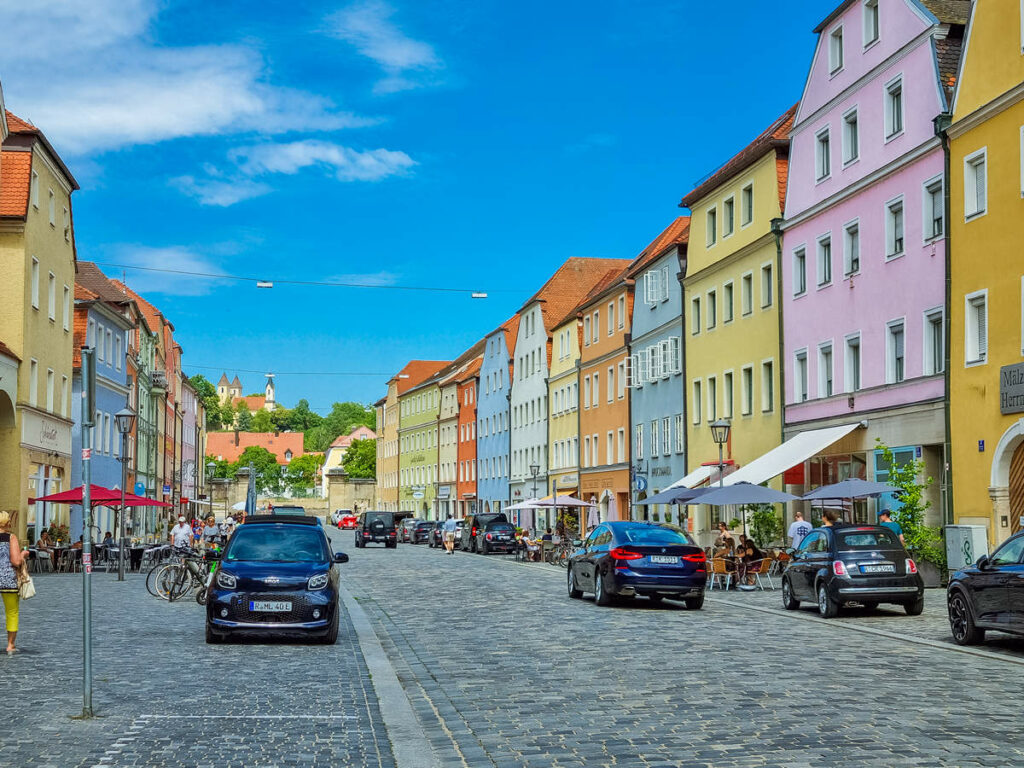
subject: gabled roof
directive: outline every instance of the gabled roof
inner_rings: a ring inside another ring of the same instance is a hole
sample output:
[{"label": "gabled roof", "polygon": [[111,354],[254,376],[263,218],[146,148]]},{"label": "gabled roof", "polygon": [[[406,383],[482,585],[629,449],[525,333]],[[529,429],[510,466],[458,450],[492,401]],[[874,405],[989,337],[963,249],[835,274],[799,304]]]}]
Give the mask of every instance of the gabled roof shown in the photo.
[{"label": "gabled roof", "polygon": [[537,292],[521,307],[520,312],[534,302],[541,302],[541,309],[545,330],[550,334],[554,322],[578,304],[582,297],[612,268],[622,268],[628,264],[627,260],[620,259],[572,257],[562,264],[559,268]]},{"label": "gabled roof", "polygon": [[941,23],[947,24],[966,25],[970,16],[971,6],[971,0],[919,0]]},{"label": "gabled roof", "polygon": [[[795,104],[777,119],[750,144],[713,173],[697,183],[694,189],[682,198],[680,207],[689,208],[696,202],[729,179],[752,165],[769,151],[777,149],[784,151],[788,154],[789,134],[793,124],[798,104]],[[780,204],[784,205],[784,184],[780,189]]]},{"label": "gabled roof", "polygon": [[[449,363],[449,361],[412,360],[397,373],[397,391],[399,395],[403,395],[409,390],[417,386]],[[408,378],[400,378],[404,375]]]},{"label": "gabled roof", "polygon": [[514,359],[518,330],[520,322],[520,316],[517,312],[494,331],[503,330],[505,335],[506,348],[511,359]]},{"label": "gabled roof", "polygon": [[[629,271],[628,267],[618,269],[608,270],[602,278],[593,287],[574,309],[573,312],[581,310],[601,297],[609,290],[626,280]],[[568,318],[563,318],[562,322]]]},{"label": "gabled roof", "polygon": [[260,433],[225,431],[223,432],[209,432],[207,436],[207,454],[231,462],[237,461],[246,447],[253,446],[262,446],[275,455],[278,464],[286,463],[285,452],[290,451],[293,459],[303,455],[303,432]]},{"label": "gabled roof", "polygon": [[354,440],[361,439],[376,439],[377,435],[373,430],[364,425],[359,425],[352,430],[349,434],[339,436],[331,443],[330,448],[348,448]]},{"label": "gabled roof", "polygon": [[458,383],[463,383],[477,376],[482,366],[482,355],[473,359],[457,376],[455,380]]},{"label": "gabled roof", "polygon": [[86,261],[77,261],[76,266],[76,287],[81,286],[91,292],[98,298],[110,303],[123,305],[131,303],[133,299],[122,289],[116,286],[94,263]]},{"label": "gabled roof", "polygon": [[690,216],[679,216],[654,239],[633,261],[628,270],[629,277],[634,277],[663,255],[668,250],[679,245],[688,243],[690,220]]},{"label": "gabled roof", "polygon": [[36,137],[43,145],[62,172],[73,190],[78,190],[79,186],[76,180],[61,158],[40,129],[7,110],[5,114],[9,136],[22,135],[31,135]]},{"label": "gabled roof", "polygon": [[168,325],[173,332],[174,325],[154,306],[130,288],[120,281],[115,279],[109,279],[113,286],[119,290],[123,291],[128,297],[135,301],[139,308],[149,327],[151,332],[157,333],[162,324]]},{"label": "gabled roof", "polygon": [[32,155],[30,151],[3,150],[0,154],[0,217],[11,217],[26,218],[28,209],[30,192]]},{"label": "gabled roof", "polygon": [[461,376],[464,371],[474,360],[482,359],[482,353],[487,339],[481,339],[464,352],[450,364],[439,371],[436,376],[442,386],[451,383],[461,381]]},{"label": "gabled roof", "polygon": [[254,395],[245,397],[236,396],[232,398],[231,403],[232,407],[237,407],[239,403],[244,403],[247,409],[251,412],[262,410],[265,406],[266,396]]}]

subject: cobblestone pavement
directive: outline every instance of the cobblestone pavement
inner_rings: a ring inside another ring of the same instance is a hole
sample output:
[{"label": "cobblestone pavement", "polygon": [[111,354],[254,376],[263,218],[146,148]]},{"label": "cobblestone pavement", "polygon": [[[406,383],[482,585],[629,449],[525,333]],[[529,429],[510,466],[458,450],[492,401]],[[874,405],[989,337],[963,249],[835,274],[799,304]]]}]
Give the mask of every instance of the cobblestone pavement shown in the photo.
[{"label": "cobblestone pavement", "polygon": [[850,610],[838,621],[823,624],[809,612],[778,612],[779,593],[715,593],[699,613],[668,601],[659,606],[640,599],[625,607],[602,608],[566,597],[563,570],[462,553],[451,556],[420,546],[401,545],[397,551],[378,548],[355,550],[343,580],[368,613],[442,765],[479,767],[706,766],[710,768],[844,766],[1007,766],[1024,764],[1024,749],[1012,704],[1016,699],[1024,646],[1020,641],[995,641],[1007,658],[966,655],[949,646],[936,647],[854,630],[860,623],[913,637],[948,638],[940,592],[929,592],[925,616],[911,617],[883,609],[871,616]]},{"label": "cobblestone pavement", "polygon": [[340,636],[337,646],[306,645],[293,641],[206,646],[204,636],[204,610],[193,601],[169,604],[147,594],[142,576],[132,575],[119,584],[114,574],[94,574],[94,708],[98,718],[86,721],[71,719],[82,712],[82,588],[80,575],[37,575],[37,597],[23,604],[19,640],[22,652],[10,657],[0,652],[0,697],[5,705],[0,727],[0,766],[64,768],[100,766],[176,766],[222,768],[278,768],[334,766],[375,766],[390,768],[395,765],[369,677],[347,615],[343,611]]}]

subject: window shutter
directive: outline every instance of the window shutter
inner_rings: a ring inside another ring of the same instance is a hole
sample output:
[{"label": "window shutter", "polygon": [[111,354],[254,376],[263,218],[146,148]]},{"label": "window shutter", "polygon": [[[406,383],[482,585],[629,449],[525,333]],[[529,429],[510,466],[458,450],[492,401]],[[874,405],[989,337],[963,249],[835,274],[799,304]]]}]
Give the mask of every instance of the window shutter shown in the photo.
[{"label": "window shutter", "polygon": [[631,389],[634,385],[634,372],[636,364],[636,355],[631,355],[626,357],[624,361],[625,365],[624,370],[624,386]]},{"label": "window shutter", "polygon": [[975,310],[977,314],[978,344],[978,360],[987,360],[987,328],[986,305],[984,301],[980,300],[977,304]]},{"label": "window shutter", "polygon": [[660,297],[662,301],[667,300],[669,296],[668,282],[669,280],[669,266],[662,267],[660,280],[661,288]]},{"label": "window shutter", "polygon": [[649,305],[653,303],[653,292],[654,272],[649,272],[644,275],[644,302]]},{"label": "window shutter", "polygon": [[649,358],[645,349],[636,356],[636,363],[637,367],[634,380],[636,387],[642,387],[644,383],[650,380],[650,375]]},{"label": "window shutter", "polygon": [[680,337],[673,336],[667,340],[668,352],[668,367],[667,374],[676,374],[681,373],[681,341]]},{"label": "window shutter", "polygon": [[986,159],[982,159],[976,166],[976,175],[977,211],[984,211],[986,207]]},{"label": "window shutter", "polygon": [[651,380],[656,380],[662,377],[663,360],[660,348],[660,344],[656,344],[648,347],[645,351],[649,359],[649,375]]}]

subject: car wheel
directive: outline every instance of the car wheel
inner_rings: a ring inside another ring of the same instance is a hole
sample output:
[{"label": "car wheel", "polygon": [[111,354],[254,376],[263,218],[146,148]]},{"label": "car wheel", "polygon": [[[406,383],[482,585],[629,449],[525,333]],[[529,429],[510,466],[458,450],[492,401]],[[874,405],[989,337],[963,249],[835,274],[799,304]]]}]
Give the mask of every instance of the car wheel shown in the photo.
[{"label": "car wheel", "polygon": [[388,548],[393,548],[397,549],[397,542],[386,542],[385,545]]},{"label": "car wheel", "polygon": [[701,596],[685,598],[684,603],[688,610],[699,610],[703,607],[704,601],[704,594],[699,595]]},{"label": "car wheel", "polygon": [[206,623],[205,640],[207,644],[219,644],[223,642],[225,638],[225,636],[213,630],[209,622]]},{"label": "car wheel", "polygon": [[469,551],[472,553],[476,553],[477,551],[477,543],[475,539],[473,539],[470,543]]},{"label": "car wheel", "polygon": [[651,603],[661,603],[663,599],[663,596],[659,594],[651,594],[647,596]]},{"label": "car wheel", "polygon": [[580,599],[584,593],[577,587],[576,579],[573,568],[571,566],[568,568],[567,583],[568,596],[572,599]]},{"label": "car wheel", "polygon": [[789,579],[784,577],[782,584],[782,599],[783,607],[787,610],[795,610],[799,608],[800,602],[793,597],[792,587]]},{"label": "car wheel", "polygon": [[321,639],[321,644],[332,645],[336,644],[339,631],[339,621],[337,607],[334,613],[334,617],[331,625],[328,631]]},{"label": "car wheel", "polygon": [[613,601],[612,595],[607,592],[604,577],[598,569],[595,580],[595,604],[602,606],[609,606]]},{"label": "car wheel", "polygon": [[907,615],[914,616],[922,615],[924,605],[924,598],[923,595],[913,601],[904,604],[904,608]]},{"label": "car wheel", "polygon": [[985,630],[977,627],[974,621],[972,612],[965,596],[957,591],[949,601],[948,606],[949,621],[954,641],[960,646],[975,645],[984,641],[985,635]]},{"label": "car wheel", "polygon": [[489,555],[489,546],[486,541],[485,541],[480,544],[479,549],[479,553],[483,555]]},{"label": "car wheel", "polygon": [[825,583],[820,583],[818,587],[818,607],[819,615],[823,618],[834,618],[838,613],[838,603],[830,598]]}]

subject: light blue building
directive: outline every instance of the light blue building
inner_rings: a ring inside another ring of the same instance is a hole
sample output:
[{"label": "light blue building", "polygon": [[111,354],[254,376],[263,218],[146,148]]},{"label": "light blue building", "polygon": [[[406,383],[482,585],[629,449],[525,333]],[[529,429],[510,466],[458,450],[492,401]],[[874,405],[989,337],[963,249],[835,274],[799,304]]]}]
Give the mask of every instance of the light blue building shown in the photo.
[{"label": "light blue building", "polygon": [[479,378],[477,417],[477,482],[478,512],[501,512],[509,503],[510,410],[511,378],[510,373],[519,323],[519,315],[518,313],[485,338],[484,352]]},{"label": "light blue building", "polygon": [[[113,417],[128,404],[127,337],[131,324],[123,313],[128,300],[122,297],[122,306],[102,300],[98,294],[76,283],[75,294],[75,340],[73,377],[72,486],[80,486],[82,481],[82,437],[81,410],[82,376],[80,348],[83,344],[94,348],[96,373],[95,400],[96,411],[92,438],[91,483],[119,490],[122,482],[121,439]],[[101,537],[107,531],[114,532],[114,511],[105,507],[94,509],[94,535]],[[83,534],[82,507],[72,505],[70,515],[70,534],[74,542]]]},{"label": "light blue building", "polygon": [[684,418],[684,334],[681,281],[684,272],[689,228],[689,217],[679,217],[650,244],[635,260],[628,276],[635,281],[630,350],[630,414],[632,438],[632,506],[634,518],[680,522],[686,507],[671,505],[638,506],[634,503],[665,489],[686,474],[686,428]]}]

